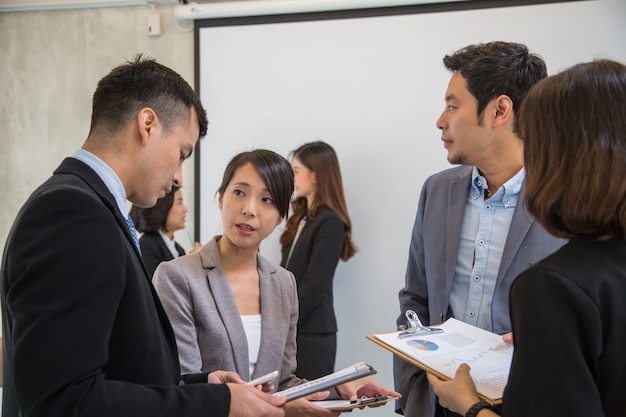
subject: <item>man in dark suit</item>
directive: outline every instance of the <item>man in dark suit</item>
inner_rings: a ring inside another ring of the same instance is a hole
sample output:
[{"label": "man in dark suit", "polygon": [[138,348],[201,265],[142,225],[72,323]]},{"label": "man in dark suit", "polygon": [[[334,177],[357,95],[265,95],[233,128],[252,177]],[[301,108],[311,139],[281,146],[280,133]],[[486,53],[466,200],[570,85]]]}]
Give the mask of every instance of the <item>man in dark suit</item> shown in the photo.
[{"label": "man in dark suit", "polygon": [[151,207],[174,186],[182,186],[181,162],[190,156],[199,137],[207,132],[206,114],[194,90],[175,72],[153,61],[139,57],[116,68],[100,81],[94,95],[91,128],[83,147],[64,160],[51,177],[32,194],[19,213],[7,240],[1,268],[4,366],[3,416],[151,416],[282,416],[284,397],[274,397],[240,383],[210,384],[206,382],[241,382],[236,374],[203,374],[180,376],[174,333],[141,259],[134,229],[127,219],[126,199],[141,207]]}]

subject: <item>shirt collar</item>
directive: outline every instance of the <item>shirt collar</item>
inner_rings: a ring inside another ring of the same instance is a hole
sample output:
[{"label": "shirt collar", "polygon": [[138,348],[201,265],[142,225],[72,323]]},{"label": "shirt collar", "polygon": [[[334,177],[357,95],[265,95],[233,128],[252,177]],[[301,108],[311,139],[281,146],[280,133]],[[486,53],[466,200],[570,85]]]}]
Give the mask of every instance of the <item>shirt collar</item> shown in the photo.
[{"label": "shirt collar", "polygon": [[174,238],[170,239],[167,235],[160,230],[158,230],[158,232],[168,248],[172,254],[175,258],[179,256],[177,249],[176,250],[175,240]]},{"label": "shirt collar", "polygon": [[127,218],[128,212],[125,190],[121,181],[115,172],[101,159],[92,153],[81,148],[75,151],[72,156],[91,167],[103,181],[108,189],[114,197],[121,214],[123,218]]},{"label": "shirt collar", "polygon": [[[492,197],[498,195],[502,195],[502,200],[506,206],[512,205],[514,206],[518,199],[525,176],[525,169],[523,166],[519,171],[502,186]],[[470,193],[470,197],[474,199],[484,198],[484,192],[488,187],[487,180],[478,171],[477,167],[474,166],[472,170],[472,179]]]}]

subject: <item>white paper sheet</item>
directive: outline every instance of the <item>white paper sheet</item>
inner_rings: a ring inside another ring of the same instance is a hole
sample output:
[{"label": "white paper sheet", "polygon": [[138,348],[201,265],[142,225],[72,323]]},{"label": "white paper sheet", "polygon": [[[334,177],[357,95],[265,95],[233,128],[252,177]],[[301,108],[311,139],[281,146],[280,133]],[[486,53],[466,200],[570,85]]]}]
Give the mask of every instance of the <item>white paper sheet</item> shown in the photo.
[{"label": "white paper sheet", "polygon": [[502,341],[501,336],[451,318],[439,327],[445,329],[443,333],[413,336],[406,338],[398,338],[399,332],[380,334],[374,335],[377,339],[422,363],[426,366],[452,379],[461,363],[467,363],[471,368],[470,374],[476,385],[478,392],[486,397],[494,400],[502,398],[503,392],[508,378],[513,350],[513,346],[506,344]]}]

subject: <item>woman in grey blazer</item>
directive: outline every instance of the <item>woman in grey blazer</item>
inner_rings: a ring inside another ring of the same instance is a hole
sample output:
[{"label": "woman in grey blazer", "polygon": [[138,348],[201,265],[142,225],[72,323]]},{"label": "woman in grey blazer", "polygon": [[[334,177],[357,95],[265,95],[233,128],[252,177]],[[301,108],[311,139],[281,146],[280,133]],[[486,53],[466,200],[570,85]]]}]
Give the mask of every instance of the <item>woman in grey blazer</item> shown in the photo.
[{"label": "woman in grey blazer", "polygon": [[[294,373],[296,366],[296,332],[298,317],[298,300],[295,280],[292,273],[259,255],[259,244],[278,226],[287,214],[294,184],[292,168],[287,160],[271,151],[256,150],[239,154],[227,166],[218,194],[218,202],[222,217],[223,235],[214,237],[196,254],[192,254],[158,265],[153,278],[154,284],[174,328],[182,372],[223,370],[236,372],[246,381],[277,370],[280,374],[277,380],[265,386],[266,390],[284,389],[302,382]],[[367,379],[339,386],[336,392],[346,399],[356,399],[357,395],[399,395]],[[309,400],[325,398],[328,394],[315,394],[314,396],[289,402],[286,406],[287,415],[328,415],[329,411],[313,405]]]}]

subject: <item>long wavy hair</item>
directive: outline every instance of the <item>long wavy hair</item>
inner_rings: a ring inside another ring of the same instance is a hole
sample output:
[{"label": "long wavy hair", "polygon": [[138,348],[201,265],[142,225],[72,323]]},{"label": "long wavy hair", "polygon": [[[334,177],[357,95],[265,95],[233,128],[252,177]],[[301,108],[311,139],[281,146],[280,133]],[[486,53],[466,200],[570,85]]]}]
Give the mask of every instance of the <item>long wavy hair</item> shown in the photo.
[{"label": "long wavy hair", "polygon": [[344,224],[345,232],[344,246],[342,251],[341,260],[346,261],[356,253],[357,249],[352,240],[352,226],[345,199],[341,173],[337,156],[335,150],[325,142],[317,141],[304,144],[290,153],[293,158],[297,158],[306,168],[315,173],[317,191],[309,208],[305,197],[296,198],[291,202],[292,214],[288,219],[285,232],[281,235],[280,242],[283,248],[292,243],[300,222],[305,216],[311,219],[315,218],[323,208],[329,209],[336,213]]}]

